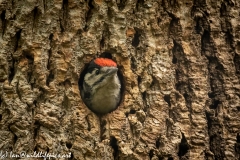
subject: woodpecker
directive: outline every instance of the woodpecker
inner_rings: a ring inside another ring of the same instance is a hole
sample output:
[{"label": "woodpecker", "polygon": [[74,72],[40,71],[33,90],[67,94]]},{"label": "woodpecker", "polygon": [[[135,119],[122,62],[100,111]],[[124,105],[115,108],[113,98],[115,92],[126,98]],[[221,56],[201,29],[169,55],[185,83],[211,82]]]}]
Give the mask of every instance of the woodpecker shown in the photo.
[{"label": "woodpecker", "polygon": [[83,86],[80,92],[81,92],[81,96],[84,102],[88,107],[89,109],[98,114],[105,114],[110,112],[116,109],[118,104],[119,104],[120,98],[120,92],[121,86],[119,78],[117,74],[118,68],[117,69],[117,65],[113,60],[106,58],[97,58],[93,60],[92,60],[89,65],[87,69],[87,73],[85,74],[83,82]]}]

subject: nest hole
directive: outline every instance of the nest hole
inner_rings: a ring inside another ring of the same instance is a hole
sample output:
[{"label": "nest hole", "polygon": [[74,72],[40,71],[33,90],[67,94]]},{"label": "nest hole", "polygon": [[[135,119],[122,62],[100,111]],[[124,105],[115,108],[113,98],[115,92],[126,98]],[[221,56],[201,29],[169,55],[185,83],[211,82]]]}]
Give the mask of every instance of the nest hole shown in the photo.
[{"label": "nest hole", "polygon": [[[124,77],[122,73],[122,69],[123,70],[121,66],[118,66],[118,70],[117,74],[119,78],[121,86],[120,93],[120,99],[119,103],[116,108],[116,109],[114,109],[115,111],[118,108],[123,101],[124,94],[125,88],[125,84]],[[80,93],[83,88],[83,84],[85,75],[87,74],[89,65],[91,61],[88,63],[84,65],[86,66],[84,66],[79,78],[78,84]],[[113,61],[112,54],[108,52],[104,52],[98,57],[112,59]],[[92,112],[97,113],[92,110],[91,110],[89,106],[86,105],[88,104],[85,104]],[[82,99],[83,101],[83,98],[81,94],[80,94]]]}]

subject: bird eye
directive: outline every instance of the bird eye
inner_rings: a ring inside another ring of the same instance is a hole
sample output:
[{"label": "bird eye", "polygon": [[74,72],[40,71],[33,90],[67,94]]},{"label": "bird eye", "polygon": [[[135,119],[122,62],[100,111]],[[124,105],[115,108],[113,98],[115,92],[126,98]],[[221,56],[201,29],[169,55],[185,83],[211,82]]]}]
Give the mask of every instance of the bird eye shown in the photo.
[{"label": "bird eye", "polygon": [[99,74],[99,70],[97,69],[95,72],[96,76],[97,75]]}]

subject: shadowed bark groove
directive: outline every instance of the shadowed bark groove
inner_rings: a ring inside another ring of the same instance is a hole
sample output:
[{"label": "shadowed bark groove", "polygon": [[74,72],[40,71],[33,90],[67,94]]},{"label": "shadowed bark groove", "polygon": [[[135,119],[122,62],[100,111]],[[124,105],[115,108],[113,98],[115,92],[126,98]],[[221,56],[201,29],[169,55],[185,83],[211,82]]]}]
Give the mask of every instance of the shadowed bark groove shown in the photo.
[{"label": "shadowed bark groove", "polygon": [[208,60],[208,64],[209,78],[211,90],[209,94],[208,95],[212,102],[211,103],[209,107],[211,109],[215,109],[214,114],[212,115],[208,113],[207,113],[206,117],[207,116],[210,140],[210,149],[214,154],[217,159],[223,159],[223,157],[225,157],[223,148],[219,144],[225,145],[224,144],[224,140],[222,137],[223,132],[222,125],[218,117],[218,110],[216,110],[219,106],[220,102],[220,97],[224,96],[223,94],[224,92],[222,84],[223,84],[223,81],[221,77],[221,71],[223,71],[223,68],[221,64],[219,64],[218,60],[215,55],[216,51],[214,48],[214,45],[211,39],[210,35],[208,31],[205,31],[202,37],[202,54],[206,56]]},{"label": "shadowed bark groove", "polygon": [[32,29],[34,32],[34,28],[37,28],[37,24],[39,20],[40,12],[38,8],[39,7],[35,7],[32,12],[33,16],[33,29]]},{"label": "shadowed bark groove", "polygon": [[[238,77],[239,80],[240,78],[240,55],[236,54],[235,54],[234,58],[234,62],[236,70],[236,74]],[[240,49],[240,43],[238,44],[239,46]],[[239,94],[239,96],[240,96],[240,95]]]},{"label": "shadowed bark groove", "polygon": [[117,5],[119,10],[122,11],[125,7],[127,0],[116,0]]},{"label": "shadowed bark groove", "polygon": [[89,26],[88,26],[92,18],[93,12],[94,14],[93,8],[94,10],[93,1],[94,0],[89,0],[88,3],[88,10],[86,14],[86,19],[85,17],[86,24],[84,28],[84,31],[87,31]]},{"label": "shadowed bark groove", "polygon": [[53,61],[53,52],[52,54],[53,46],[53,35],[52,32],[49,36],[50,49],[48,51],[48,57],[47,68],[49,72],[49,73],[46,80],[46,85],[49,86],[50,82],[52,82],[54,78],[53,69],[54,69],[53,64],[54,66]]},{"label": "shadowed bark groove", "polygon": [[62,3],[62,11],[61,9],[62,16],[60,18],[60,24],[61,32],[67,31],[65,30],[68,28],[68,24],[69,12],[68,0],[63,0]]},{"label": "shadowed bark groove", "polygon": [[111,137],[110,141],[110,145],[113,149],[114,150],[113,155],[114,159],[118,159],[119,158],[118,155],[119,150],[118,149],[118,143],[116,138],[115,137]]},{"label": "shadowed bark groove", "polygon": [[4,35],[4,31],[5,33],[7,23],[6,16],[6,10],[3,10],[1,14],[1,18],[2,32],[2,38]]}]

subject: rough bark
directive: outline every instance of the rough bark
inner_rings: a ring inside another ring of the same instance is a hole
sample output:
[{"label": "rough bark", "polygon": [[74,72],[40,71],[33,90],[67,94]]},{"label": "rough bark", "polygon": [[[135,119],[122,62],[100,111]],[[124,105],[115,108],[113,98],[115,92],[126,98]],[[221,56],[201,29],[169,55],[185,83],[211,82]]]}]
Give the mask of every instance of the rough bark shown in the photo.
[{"label": "rough bark", "polygon": [[[154,160],[201,159],[240,159],[240,153],[240,9],[240,2],[236,0],[206,1],[152,0],[16,0],[1,0],[0,5],[0,110],[0,152],[11,151],[17,154],[23,151],[30,154],[39,151],[64,154],[71,153],[71,159],[150,159]],[[89,110],[82,101],[79,90],[84,70],[92,58],[99,56],[113,58],[118,64],[123,85],[122,94],[122,100],[117,110],[104,116],[100,117]]]}]

